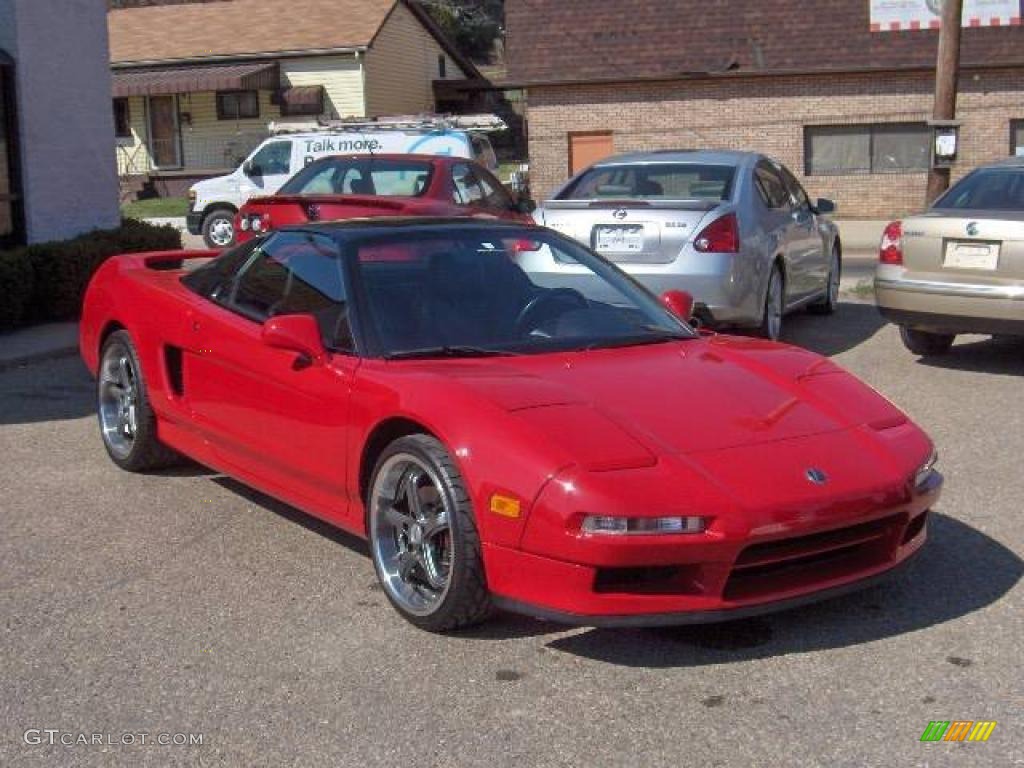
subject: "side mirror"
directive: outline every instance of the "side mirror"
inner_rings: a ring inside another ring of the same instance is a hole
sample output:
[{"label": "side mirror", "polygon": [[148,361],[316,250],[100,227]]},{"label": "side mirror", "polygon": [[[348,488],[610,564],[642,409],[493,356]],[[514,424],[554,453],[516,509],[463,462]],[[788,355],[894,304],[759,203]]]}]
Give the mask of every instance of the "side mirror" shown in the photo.
[{"label": "side mirror", "polygon": [[250,177],[260,177],[263,175],[261,167],[250,160],[245,162],[242,169],[244,174]]},{"label": "side mirror", "polygon": [[267,320],[263,325],[261,337],[264,344],[270,347],[295,352],[310,363],[320,363],[325,359],[326,353],[319,326],[315,318],[309,314],[294,314],[274,317]]},{"label": "side mirror", "polygon": [[819,214],[832,214],[837,210],[837,206],[835,202],[829,199],[824,198],[820,198],[816,201],[815,208]]},{"label": "side mirror", "polygon": [[671,312],[685,322],[690,323],[693,317],[694,299],[692,295],[685,291],[677,290],[671,290],[661,294],[661,303]]},{"label": "side mirror", "polygon": [[518,212],[524,214],[532,214],[537,209],[537,205],[535,201],[527,197],[519,197],[514,204],[514,209]]}]

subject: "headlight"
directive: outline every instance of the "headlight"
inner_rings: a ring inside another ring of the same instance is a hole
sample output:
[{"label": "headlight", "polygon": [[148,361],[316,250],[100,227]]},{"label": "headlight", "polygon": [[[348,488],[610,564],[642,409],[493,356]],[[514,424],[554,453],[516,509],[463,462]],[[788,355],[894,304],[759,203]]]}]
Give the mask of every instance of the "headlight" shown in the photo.
[{"label": "headlight", "polygon": [[916,471],[914,479],[914,484],[917,489],[923,486],[930,476],[935,470],[935,465],[937,464],[938,456],[936,449],[933,448],[926,462]]},{"label": "headlight", "polygon": [[605,516],[585,516],[581,528],[582,532],[586,534],[615,535],[683,534],[702,533],[705,529],[705,519],[701,517],[668,517],[640,518]]}]

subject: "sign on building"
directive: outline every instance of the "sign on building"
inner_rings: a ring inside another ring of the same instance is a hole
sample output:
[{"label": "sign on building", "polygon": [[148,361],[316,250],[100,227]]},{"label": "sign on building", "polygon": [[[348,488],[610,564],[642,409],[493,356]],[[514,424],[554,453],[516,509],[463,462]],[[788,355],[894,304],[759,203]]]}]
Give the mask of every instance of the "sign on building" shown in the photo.
[{"label": "sign on building", "polygon": [[[870,22],[872,31],[891,31],[929,29],[936,29],[940,27],[942,0],[870,0]],[[1021,0],[964,0],[963,27],[977,27],[1021,25]]]}]

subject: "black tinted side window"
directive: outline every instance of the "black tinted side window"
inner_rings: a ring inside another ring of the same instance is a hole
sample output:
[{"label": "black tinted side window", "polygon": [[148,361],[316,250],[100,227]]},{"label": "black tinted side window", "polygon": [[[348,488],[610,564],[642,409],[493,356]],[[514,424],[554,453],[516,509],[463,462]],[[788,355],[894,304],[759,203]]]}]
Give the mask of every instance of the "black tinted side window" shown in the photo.
[{"label": "black tinted side window", "polygon": [[229,308],[257,322],[262,322],[273,316],[291,314],[312,314],[321,328],[324,344],[330,348],[343,351],[352,351],[353,343],[348,316],[347,294],[340,255],[336,245],[331,239],[310,233],[290,232],[272,236],[262,248],[254,251],[229,290],[216,297]]},{"label": "black tinted side window", "polygon": [[213,298],[219,288],[233,280],[239,269],[246,263],[254,249],[261,243],[261,239],[254,239],[225,251],[208,263],[192,271],[181,278],[183,284],[194,292],[207,298]]},{"label": "black tinted side window", "polygon": [[790,207],[791,203],[790,196],[781,178],[774,169],[764,163],[759,163],[755,170],[755,185],[765,205],[772,209],[784,209]]}]

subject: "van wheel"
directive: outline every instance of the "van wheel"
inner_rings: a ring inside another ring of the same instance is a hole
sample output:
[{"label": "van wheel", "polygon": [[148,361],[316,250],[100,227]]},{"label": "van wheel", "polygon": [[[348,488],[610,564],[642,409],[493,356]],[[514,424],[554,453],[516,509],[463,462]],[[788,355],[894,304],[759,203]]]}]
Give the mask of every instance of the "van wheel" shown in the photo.
[{"label": "van wheel", "polygon": [[219,208],[210,212],[203,221],[202,234],[206,245],[212,249],[223,249],[231,246],[235,243],[234,212],[225,208]]},{"label": "van wheel", "polygon": [[955,340],[955,334],[942,334],[916,330],[901,326],[900,331],[901,338],[906,348],[914,354],[924,357],[942,355],[949,351]]}]

